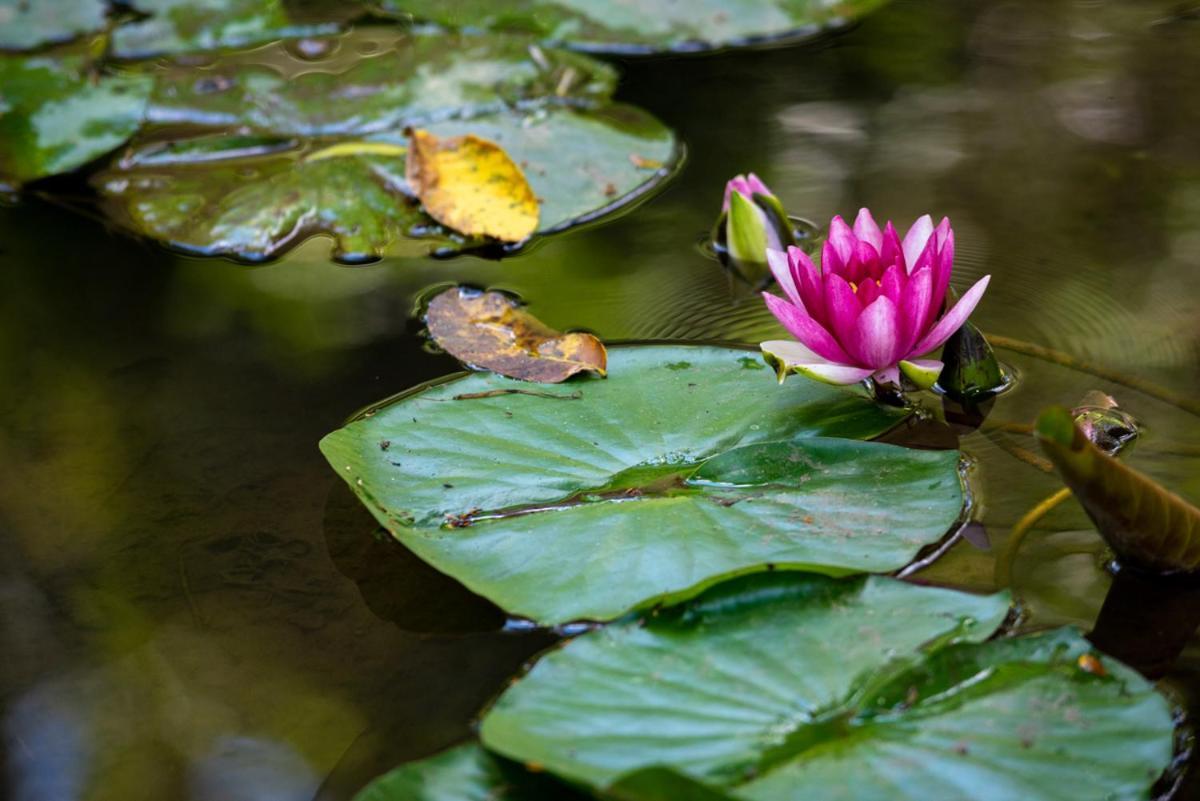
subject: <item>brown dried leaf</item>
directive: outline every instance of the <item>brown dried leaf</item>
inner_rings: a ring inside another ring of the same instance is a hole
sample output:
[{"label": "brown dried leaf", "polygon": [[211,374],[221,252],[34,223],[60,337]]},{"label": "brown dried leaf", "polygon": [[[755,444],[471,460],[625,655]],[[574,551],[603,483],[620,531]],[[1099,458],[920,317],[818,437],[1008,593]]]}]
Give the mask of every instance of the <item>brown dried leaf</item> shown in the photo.
[{"label": "brown dried leaf", "polygon": [[430,335],[438,345],[463,362],[514,378],[542,383],[558,383],[580,372],[589,371],[604,376],[606,372],[606,349],[594,335],[583,333],[561,333],[550,328],[522,309],[510,298],[498,292],[473,293],[456,287],[436,295],[429,304],[426,321]]},{"label": "brown dried leaf", "polygon": [[472,135],[440,138],[424,130],[412,130],[406,166],[406,179],[427,213],[439,222],[467,236],[484,236],[507,242],[519,242],[532,235],[538,229],[540,206],[522,171],[498,144]]}]

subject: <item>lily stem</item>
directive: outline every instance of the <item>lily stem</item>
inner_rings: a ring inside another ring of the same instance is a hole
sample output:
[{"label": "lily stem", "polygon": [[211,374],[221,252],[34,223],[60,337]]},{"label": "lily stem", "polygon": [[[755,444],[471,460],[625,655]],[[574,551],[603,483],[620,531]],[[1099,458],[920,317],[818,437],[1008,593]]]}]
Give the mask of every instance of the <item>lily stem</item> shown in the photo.
[{"label": "lily stem", "polygon": [[1021,544],[1034,525],[1071,495],[1071,489],[1064,487],[1041,501],[1027,512],[1013,527],[995,564],[994,571],[994,581],[997,587],[1008,587],[1011,581],[1012,567]]},{"label": "lily stem", "polygon": [[1194,414],[1200,417],[1200,401],[1175,392],[1152,382],[1076,358],[1064,352],[1019,339],[986,333],[986,338],[993,346],[1020,353],[1072,369],[1090,374],[1102,379],[1130,388]]}]

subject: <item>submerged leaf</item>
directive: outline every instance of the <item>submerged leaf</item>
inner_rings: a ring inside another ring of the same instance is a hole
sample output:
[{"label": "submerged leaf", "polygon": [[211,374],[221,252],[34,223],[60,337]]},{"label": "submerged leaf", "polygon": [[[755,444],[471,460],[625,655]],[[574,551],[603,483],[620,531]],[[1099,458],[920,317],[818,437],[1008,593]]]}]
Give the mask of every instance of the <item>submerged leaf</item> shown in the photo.
[{"label": "submerged leaf", "polygon": [[549,328],[519,306],[515,301],[499,292],[473,293],[453,287],[434,297],[429,304],[425,319],[433,341],[460,361],[513,378],[543,383],[558,383],[581,372],[593,372],[604,377],[606,370],[606,352],[603,344],[595,336],[585,333],[562,333]]},{"label": "submerged leaf", "polygon": [[1042,447],[1106,541],[1121,560],[1160,572],[1193,571],[1200,569],[1200,509],[1141,473],[1105,454],[1089,440],[1066,409],[1055,407],[1044,411],[1036,423],[1036,432]]},{"label": "submerged leaf", "polygon": [[[1169,706],[1147,681],[1114,660],[1096,657],[1090,644],[1075,630],[987,642],[1010,608],[1006,595],[983,597],[877,577],[835,580],[807,574],[776,574],[746,577],[717,587],[681,607],[630,618],[577,637],[544,657],[503,694],[484,718],[480,732],[485,746],[512,759],[535,763],[565,779],[600,786],[639,766],[663,765],[755,801],[819,798],[828,801],[887,801],[936,798],[940,801],[1022,801],[1142,797],[1172,756],[1173,722]],[[1079,667],[1084,655],[1101,663],[1105,673]]]},{"label": "submerged leaf", "polygon": [[88,62],[82,55],[71,53],[58,56],[44,55],[0,58],[0,181],[16,185],[47,176],[71,171],[117,148],[132,136],[141,124],[153,83],[149,77],[136,74],[89,74]]},{"label": "submerged leaf", "polygon": [[640,53],[675,50],[692,51],[761,43],[765,41],[805,39],[839,26],[882,5],[886,0],[692,0],[640,0],[635,3],[624,0],[474,0],[371,0],[381,11],[455,27],[528,32],[548,40],[591,51]]},{"label": "submerged leaf", "polygon": [[583,379],[566,388],[537,387],[483,372],[419,388],[328,435],[320,445],[330,464],[390,532],[426,561],[512,613],[550,624],[580,619],[609,619],[631,608],[692,595],[733,574],[779,568],[837,573],[893,570],[906,564],[921,548],[941,538],[960,515],[963,499],[957,451],[920,451],[832,437],[869,438],[889,429],[907,413],[875,404],[860,394],[804,381],[780,389],[749,352],[731,347],[645,345],[608,348],[608,379]]},{"label": "submerged leaf", "polygon": [[106,0],[0,0],[0,50],[29,50],[48,44],[66,42],[83,34],[99,32],[105,26],[108,7]]},{"label": "submerged leaf", "polygon": [[468,236],[486,236],[505,242],[520,242],[537,231],[539,215],[538,201],[520,169],[497,143],[472,135],[441,138],[425,130],[410,131],[410,146],[406,164],[406,178],[410,188],[419,198],[426,213],[453,230]]}]

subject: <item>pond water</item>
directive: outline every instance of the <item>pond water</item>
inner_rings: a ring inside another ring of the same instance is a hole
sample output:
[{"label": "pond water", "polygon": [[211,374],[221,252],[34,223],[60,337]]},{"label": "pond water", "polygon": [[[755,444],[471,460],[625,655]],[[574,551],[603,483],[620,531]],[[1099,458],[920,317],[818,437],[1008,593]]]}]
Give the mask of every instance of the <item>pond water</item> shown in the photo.
[{"label": "pond water", "polygon": [[[965,539],[916,578],[980,591],[993,588],[994,553],[1023,513],[1062,485],[1027,458],[1035,443],[1018,429],[1049,403],[1076,404],[1089,389],[1108,391],[1145,426],[1129,461],[1191,499],[1200,496],[1200,23],[1179,4],[1090,0],[896,1],[842,36],[798,48],[621,62],[620,98],[648,109],[677,130],[689,149],[685,169],[664,191],[619,218],[553,237],[512,259],[392,260],[355,268],[333,265],[319,239],[266,267],[180,257],[36,197],[0,210],[0,406],[0,636],[6,792],[14,799],[347,799],[374,775],[467,737],[474,714],[551,635],[506,624],[501,613],[376,535],[376,525],[329,468],[315,444],[358,408],[459,367],[426,347],[413,313],[431,289],[461,282],[513,291],[551,326],[589,329],[609,340],[658,338],[760,341],[781,333],[756,294],[724,272],[698,245],[716,215],[725,178],[748,169],[763,175],[791,212],[818,221],[865,206],[904,225],[924,212],[951,216],[957,232],[959,290],[988,272],[995,278],[973,322],[1016,346],[999,352],[1021,381],[960,444],[975,460],[976,511],[989,536]],[[1030,627],[1071,623],[1092,627],[1110,581],[1099,539],[1074,501],[1057,506],[1030,534],[1011,573]],[[1146,665],[1186,695],[1200,688],[1200,641],[1193,638],[1177,660],[1146,654]],[[1173,615],[1200,614],[1200,600],[1184,597]],[[1136,621],[1110,635],[1120,642],[1144,632]],[[1060,353],[1048,360],[1021,342]]]}]

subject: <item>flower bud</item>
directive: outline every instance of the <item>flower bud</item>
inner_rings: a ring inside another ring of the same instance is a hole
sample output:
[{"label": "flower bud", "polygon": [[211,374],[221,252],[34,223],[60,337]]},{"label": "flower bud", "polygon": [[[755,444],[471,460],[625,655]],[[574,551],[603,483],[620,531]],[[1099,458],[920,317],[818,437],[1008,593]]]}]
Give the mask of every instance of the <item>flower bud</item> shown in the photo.
[{"label": "flower bud", "polygon": [[737,176],[727,183],[722,211],[714,235],[716,247],[723,260],[745,280],[755,285],[765,284],[771,277],[767,256],[768,249],[784,250],[795,242],[790,223],[780,201],[757,176],[752,173],[747,176]]}]

